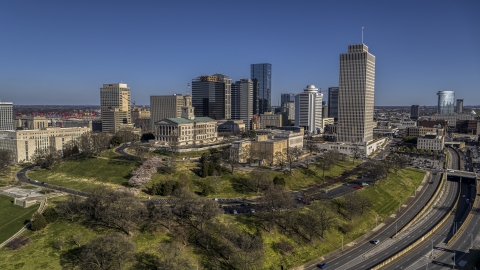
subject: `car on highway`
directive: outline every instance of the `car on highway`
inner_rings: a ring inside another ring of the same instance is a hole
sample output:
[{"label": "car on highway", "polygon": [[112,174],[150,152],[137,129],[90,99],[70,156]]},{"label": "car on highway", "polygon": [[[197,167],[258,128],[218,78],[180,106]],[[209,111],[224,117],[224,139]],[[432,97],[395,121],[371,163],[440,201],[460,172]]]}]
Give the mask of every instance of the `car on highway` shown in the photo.
[{"label": "car on highway", "polygon": [[375,240],[371,242],[376,245],[380,243],[380,240],[378,239]]},{"label": "car on highway", "polygon": [[317,267],[321,269],[326,269],[327,267],[327,263],[321,263],[323,264],[318,264]]},{"label": "car on highway", "polygon": [[360,189],[364,187],[357,185],[353,188],[358,189]]},{"label": "car on highway", "polygon": [[233,210],[232,213],[234,214],[238,214],[237,210]]}]

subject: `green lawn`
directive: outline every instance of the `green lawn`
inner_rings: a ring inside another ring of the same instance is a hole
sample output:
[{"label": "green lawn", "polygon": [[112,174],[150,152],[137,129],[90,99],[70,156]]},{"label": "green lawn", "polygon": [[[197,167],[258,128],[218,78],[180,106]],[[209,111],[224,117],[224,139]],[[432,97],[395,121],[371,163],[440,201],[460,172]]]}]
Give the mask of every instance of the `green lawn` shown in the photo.
[{"label": "green lawn", "polygon": [[[411,196],[422,180],[424,176],[424,172],[416,169],[404,169],[395,174],[391,173],[387,179],[381,181],[375,186],[370,186],[358,191],[368,197],[373,204],[372,208],[364,215],[356,218],[348,222],[342,218],[337,219],[339,227],[348,223],[351,230],[348,234],[344,235],[344,244],[351,242],[368,232],[376,226],[376,222],[375,218],[378,214],[378,223],[379,223],[397,210],[400,203],[404,202]],[[293,238],[287,237],[281,233],[276,231],[269,233],[263,232],[266,251],[266,255],[265,269],[280,269],[281,264],[287,269],[303,264],[309,261],[327,254],[341,247],[342,234],[338,229],[327,231],[325,239],[321,240],[317,240],[310,244],[297,244]],[[295,248],[292,253],[283,255],[273,249],[273,244],[281,240],[286,240],[294,244]],[[236,219],[243,219],[246,217],[237,216]],[[324,202],[315,202],[318,203],[326,203]]]},{"label": "green lawn", "polygon": [[[87,227],[78,222],[70,222],[63,220],[59,220],[42,231],[36,232],[28,231],[24,234],[32,239],[31,243],[16,252],[4,248],[0,250],[0,269],[62,269],[62,263],[69,249],[74,248],[73,244],[69,242],[71,236],[78,233],[83,235],[84,243],[91,239],[110,232],[106,230],[100,230]],[[424,172],[414,169],[406,169],[395,173],[391,173],[387,179],[381,181],[375,186],[370,186],[358,191],[371,199],[373,203],[372,209],[364,215],[349,221],[351,231],[344,236],[344,243],[347,244],[372,229],[375,225],[375,214],[380,216],[379,222],[397,210],[400,202],[404,202],[413,192],[423,178]],[[265,255],[264,269],[280,269],[281,264],[286,269],[297,266],[326,254],[341,247],[341,233],[335,228],[326,233],[325,240],[316,240],[312,243],[298,242],[294,239],[274,230],[268,232],[261,230],[264,239]],[[169,239],[165,232],[149,233],[143,232],[134,234],[131,239],[137,244],[137,251],[153,252],[159,242]],[[232,222],[245,229],[253,232],[254,217],[243,215],[221,215],[218,222]],[[294,245],[293,251],[288,254],[283,254],[274,249],[274,244],[284,239]],[[54,249],[52,245],[56,239],[63,239],[67,242],[62,250]],[[338,218],[338,227],[347,223],[344,219]],[[196,256],[189,247],[190,256]],[[50,205],[54,204],[56,200],[51,200]],[[58,201],[62,198],[54,198]],[[323,201],[318,203],[327,203]]]},{"label": "green lawn", "polygon": [[[128,181],[130,173],[136,168],[138,162],[127,159],[115,154],[111,157],[102,156],[98,158],[87,158],[68,160],[61,163],[48,170],[29,171],[27,177],[55,185],[62,186],[78,190],[87,191],[92,188],[102,185],[114,187],[120,185],[126,185]],[[107,156],[110,154],[104,154]]]},{"label": "green lawn", "polygon": [[35,211],[38,209],[38,205],[33,205],[28,208],[23,208],[19,206],[13,204],[13,198],[2,195],[0,195],[0,243],[2,243],[13,235],[23,227],[25,221],[30,219]]},{"label": "green lawn", "polygon": [[[233,176],[227,168],[219,177],[211,176],[204,178],[197,175],[195,171],[200,169],[200,163],[196,162],[191,162],[179,161],[177,164],[177,169],[175,173],[171,174],[156,174],[152,177],[152,181],[146,185],[148,191],[152,184],[166,180],[178,180],[181,173],[187,175],[191,183],[189,187],[191,191],[200,191],[198,183],[202,182],[206,182],[215,188],[216,193],[208,197],[228,198],[229,197],[247,197],[261,195],[253,192],[249,193],[243,193],[235,189],[235,179],[239,179],[248,177],[249,171],[245,171],[237,168]],[[316,168],[311,164],[308,169],[304,168],[298,169],[294,169],[291,175],[277,171],[265,170],[270,174],[272,179],[276,176],[280,176],[285,178],[286,186],[288,190],[298,190],[305,189],[315,184],[323,183],[322,171]],[[352,162],[349,160],[345,162],[339,161],[336,166],[325,172],[325,179],[333,178],[357,166],[359,161]]]},{"label": "green lawn", "polygon": [[[4,248],[0,249],[0,269],[5,270],[32,269],[47,269],[51,270],[72,269],[67,263],[68,251],[76,247],[70,240],[73,235],[80,234],[83,239],[82,244],[86,244],[89,241],[102,235],[114,232],[106,230],[90,228],[82,225],[81,222],[70,222],[61,219],[47,226],[44,230],[36,232],[26,231],[23,235],[31,238],[31,242],[27,245],[18,250],[14,251]],[[136,244],[137,252],[154,252],[159,242],[167,240],[168,236],[164,233],[148,233],[144,232],[133,235],[130,239]],[[61,251],[53,247],[53,242],[60,239],[64,240],[64,245]]]}]

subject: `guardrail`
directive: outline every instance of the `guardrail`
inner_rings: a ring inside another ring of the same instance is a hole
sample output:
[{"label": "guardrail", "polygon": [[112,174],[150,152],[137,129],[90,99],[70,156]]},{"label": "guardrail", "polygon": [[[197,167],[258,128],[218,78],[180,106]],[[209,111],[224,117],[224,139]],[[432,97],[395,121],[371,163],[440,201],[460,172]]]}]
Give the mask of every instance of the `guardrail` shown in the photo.
[{"label": "guardrail", "polygon": [[429,200],[417,214],[414,218],[413,218],[407,223],[390,238],[394,238],[407,229],[417,220],[421,217],[426,210],[431,206],[442,189],[445,182],[446,177],[444,173],[442,173],[441,182],[440,182],[431,198]]},{"label": "guardrail", "polygon": [[461,197],[461,184],[460,186],[460,190],[457,196],[456,202],[450,210],[442,219],[439,223],[429,231],[419,238],[413,243],[386,260],[382,262],[371,268],[371,270],[374,270],[381,269],[396,260],[403,256],[419,245],[424,242],[425,238],[426,239],[437,231],[450,217],[453,212],[457,207],[459,201]]},{"label": "guardrail", "polygon": [[469,212],[468,216],[466,217],[464,221],[458,229],[447,242],[446,246],[448,247],[457,239],[459,235],[461,235],[473,217],[475,212],[479,205],[480,200],[475,197],[479,196],[476,194],[480,194],[480,187],[479,183],[476,183],[476,190],[474,200],[472,207]]}]

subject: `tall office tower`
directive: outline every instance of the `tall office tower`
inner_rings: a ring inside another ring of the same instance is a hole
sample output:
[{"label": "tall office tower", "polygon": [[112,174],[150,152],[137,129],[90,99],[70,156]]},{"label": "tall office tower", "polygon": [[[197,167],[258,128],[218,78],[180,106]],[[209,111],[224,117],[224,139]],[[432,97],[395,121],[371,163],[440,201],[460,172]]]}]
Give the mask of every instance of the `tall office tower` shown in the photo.
[{"label": "tall office tower", "polygon": [[323,94],[318,92],[319,89],[312,85],[308,85],[304,90],[304,92],[296,95],[295,98],[295,126],[305,127],[303,129],[311,134],[316,134],[321,132],[322,122],[322,98]]},{"label": "tall office tower", "polygon": [[339,88],[337,87],[329,87],[328,92],[328,117],[330,118],[334,118],[334,121],[337,122],[338,120],[338,94]]},{"label": "tall office tower", "polygon": [[271,75],[272,65],[268,63],[262,63],[258,64],[251,64],[251,78],[254,83],[254,114],[263,114],[271,111]]},{"label": "tall office tower", "polygon": [[328,117],[328,115],[329,107],[325,105],[323,105],[324,102],[322,102],[322,118],[323,116],[324,118]]},{"label": "tall office tower", "polygon": [[294,125],[295,121],[295,101],[287,101],[289,102],[284,102],[282,105],[281,112],[285,114],[286,116],[286,122],[288,122],[284,125]]},{"label": "tall office tower", "polygon": [[437,113],[440,114],[453,114],[454,112],[455,100],[455,96],[454,91],[440,91],[437,93],[438,97],[438,102]]},{"label": "tall office tower", "polygon": [[367,142],[373,140],[373,132],[374,124],[373,120],[374,110],[374,94],[375,72],[375,57],[368,52],[368,47],[364,44],[348,45],[348,53],[340,55],[340,71],[338,97],[338,116],[337,141],[342,142],[350,142],[354,143],[361,142]]},{"label": "tall office tower", "polygon": [[456,111],[458,114],[462,114],[463,112],[463,99],[457,99],[456,102]]},{"label": "tall office tower", "polygon": [[13,103],[11,102],[0,102],[0,130],[14,130],[13,107]]},{"label": "tall office tower", "polygon": [[172,94],[174,95],[154,96],[150,96],[150,130],[155,130],[155,122],[159,121],[166,118],[180,118],[182,113],[182,107],[185,103],[184,98],[181,94]]},{"label": "tall office tower", "polygon": [[293,101],[294,103],[295,99],[295,94],[293,93],[281,93],[281,101],[280,106],[283,106],[284,103],[287,102]]},{"label": "tall office tower", "polygon": [[236,120],[243,120],[247,129],[251,129],[251,122],[253,114],[253,81],[250,79],[240,79],[240,80],[231,85],[231,104],[232,108],[231,113],[231,119]]},{"label": "tall office tower", "polygon": [[195,110],[195,116],[200,117],[209,117],[216,120],[227,119],[227,120],[231,119],[231,88],[232,80],[227,76],[220,74],[215,74],[211,76],[200,76],[192,80],[192,103]]},{"label": "tall office tower", "polygon": [[114,133],[120,129],[121,125],[127,124],[131,124],[130,102],[131,98],[130,93],[130,89],[127,84],[121,83],[115,83],[111,84],[103,84],[103,86],[100,90],[101,118],[102,122],[102,131]]},{"label": "tall office tower", "polygon": [[411,108],[410,119],[412,120],[416,120],[414,121],[418,120],[418,119],[420,115],[420,109],[419,105],[412,105]]}]

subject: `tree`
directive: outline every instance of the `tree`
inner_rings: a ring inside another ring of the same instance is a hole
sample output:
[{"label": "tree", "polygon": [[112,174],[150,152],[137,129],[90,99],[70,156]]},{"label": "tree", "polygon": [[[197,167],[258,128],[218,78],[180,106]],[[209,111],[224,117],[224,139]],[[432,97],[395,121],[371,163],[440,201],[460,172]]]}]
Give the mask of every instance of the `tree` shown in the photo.
[{"label": "tree", "polygon": [[222,150],[221,154],[223,161],[227,163],[230,167],[231,169],[231,173],[233,176],[235,168],[238,167],[239,163],[240,163],[239,156],[234,153],[232,154],[230,146]]},{"label": "tree", "polygon": [[361,158],[365,156],[365,152],[363,148],[362,150],[358,144],[354,144],[356,145],[354,147],[350,149],[353,160],[352,159],[352,164],[353,164],[355,160]]},{"label": "tree", "polygon": [[371,178],[375,185],[377,181],[387,176],[387,169],[382,163],[373,161],[368,162],[364,167],[364,172],[369,176],[367,177]]},{"label": "tree", "polygon": [[0,149],[0,174],[7,174],[10,170],[10,165],[13,164],[14,160],[13,152],[10,150],[4,149]]},{"label": "tree", "polygon": [[324,182],[325,180],[325,171],[331,169],[339,159],[340,155],[337,151],[333,151],[331,150],[326,152],[323,156],[318,156],[316,159],[317,162],[315,164],[316,167],[322,170],[322,176]]},{"label": "tree", "polygon": [[135,244],[124,236],[119,234],[111,234],[94,239],[85,245],[82,249],[79,257],[80,261],[79,265],[81,269],[91,270],[116,269],[123,269],[126,263],[133,261],[135,252]]},{"label": "tree", "polygon": [[181,246],[175,243],[161,242],[157,249],[159,255],[154,255],[146,253],[141,253],[137,255],[137,263],[134,269],[154,269],[159,270],[182,269],[194,269],[194,263]]},{"label": "tree", "polygon": [[64,202],[58,203],[56,207],[56,211],[59,215],[59,216],[68,220],[73,221],[83,215],[84,204],[84,200],[80,197],[75,195],[68,195],[66,200]]},{"label": "tree", "polygon": [[150,140],[154,140],[155,138],[154,134],[152,133],[144,133],[143,135],[142,133],[141,140],[143,142],[148,142]]},{"label": "tree", "polygon": [[284,167],[287,159],[286,152],[286,150],[282,150],[284,151],[279,151],[275,152],[274,159],[276,163],[276,165],[281,166],[279,167],[283,170]]},{"label": "tree", "polygon": [[33,162],[37,165],[41,167],[43,169],[49,169],[59,162],[60,162],[61,159],[63,155],[62,155],[61,151],[51,151],[46,149],[42,149],[38,148],[35,152],[32,158]]},{"label": "tree", "polygon": [[292,172],[292,168],[295,162],[297,161],[301,154],[301,149],[300,149],[297,147],[289,147],[287,150],[286,156],[287,160],[289,163],[289,167],[290,173]]},{"label": "tree", "polygon": [[305,143],[305,148],[309,153],[310,155],[315,152],[318,152],[318,148],[319,149],[317,145],[314,141],[307,141],[306,145]]},{"label": "tree", "polygon": [[45,228],[47,226],[47,222],[41,213],[37,212],[32,216],[32,220],[30,222],[30,228],[35,231],[41,230]]},{"label": "tree", "polygon": [[120,145],[125,142],[124,136],[123,138],[121,135],[117,134],[115,135],[111,138],[111,139],[110,143],[114,146],[116,146]]},{"label": "tree", "polygon": [[284,177],[276,176],[275,176],[273,180],[273,183],[274,185],[285,186],[286,182],[285,184],[285,180]]},{"label": "tree", "polygon": [[85,213],[92,223],[95,225],[116,229],[128,235],[139,226],[138,222],[141,218],[146,209],[144,204],[130,192],[122,191],[114,191],[101,187],[93,190],[90,195],[85,201],[84,207]]},{"label": "tree", "polygon": [[59,216],[55,209],[50,207],[44,210],[43,214],[42,214],[45,219],[46,222],[49,223],[55,222],[59,217]]}]

